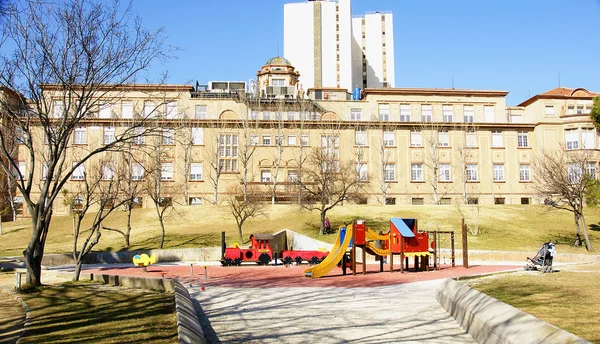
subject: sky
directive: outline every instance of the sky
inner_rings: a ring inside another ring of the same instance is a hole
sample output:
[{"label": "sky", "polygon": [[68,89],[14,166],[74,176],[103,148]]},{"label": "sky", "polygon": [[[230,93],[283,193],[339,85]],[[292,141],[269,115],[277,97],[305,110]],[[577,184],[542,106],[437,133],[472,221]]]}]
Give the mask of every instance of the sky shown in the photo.
[{"label": "sky", "polygon": [[[500,1],[478,0],[352,0],[352,14],[356,15],[375,10],[393,12],[394,30],[396,87],[454,88],[498,90],[510,91],[506,105],[517,105],[528,98],[559,86],[572,88],[582,87],[600,93],[600,0],[506,0]],[[153,66],[151,76],[168,71],[168,83],[187,84],[206,84],[210,81],[246,81],[256,78],[256,72],[269,58],[283,55],[283,5],[295,0],[174,0],[133,0],[133,6],[147,29],[164,28],[168,37],[167,43],[180,49],[173,54],[178,58]]]}]

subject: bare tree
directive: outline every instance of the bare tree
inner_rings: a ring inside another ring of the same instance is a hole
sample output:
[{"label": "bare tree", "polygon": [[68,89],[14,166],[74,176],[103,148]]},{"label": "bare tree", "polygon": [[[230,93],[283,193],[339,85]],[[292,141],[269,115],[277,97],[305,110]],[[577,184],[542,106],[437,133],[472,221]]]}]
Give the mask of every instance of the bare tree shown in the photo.
[{"label": "bare tree", "polygon": [[252,101],[247,98],[244,98],[245,102],[245,107],[246,113],[240,117],[241,123],[241,135],[239,153],[239,160],[242,171],[242,191],[245,202],[247,199],[249,178],[248,174],[253,171],[252,164],[252,160],[258,144],[258,134],[253,134],[258,125],[257,112],[253,112],[251,108]]},{"label": "bare tree", "polygon": [[282,159],[283,153],[284,139],[283,130],[284,126],[283,117],[283,109],[280,101],[279,105],[278,110],[275,115],[275,121],[273,126],[275,130],[275,151],[272,155],[272,159],[274,167],[273,173],[272,175],[270,188],[271,190],[271,203],[274,204],[276,203],[276,198],[279,175]]},{"label": "bare tree", "polygon": [[325,139],[329,142],[324,148],[313,148],[302,171],[303,178],[297,182],[300,187],[303,191],[303,198],[300,205],[307,210],[320,212],[320,234],[324,234],[324,225],[327,212],[344,201],[358,196],[360,189],[355,188],[360,182],[356,179],[355,165],[352,160],[341,162],[336,151],[336,144],[339,148],[339,136],[329,136]]},{"label": "bare tree", "polygon": [[[551,150],[542,150],[536,154],[533,167],[535,177],[534,188],[545,204],[557,209],[573,212],[577,238],[580,238],[582,227],[587,250],[594,251],[590,241],[584,214],[585,197],[589,189],[593,187],[596,182],[596,174],[595,161],[591,160],[593,151],[585,149],[574,151],[567,150],[563,145],[559,149]],[[580,219],[583,225],[580,226]]]},{"label": "bare tree", "polygon": [[251,187],[247,189],[248,193],[246,199],[239,196],[243,193],[238,186],[233,186],[228,193],[228,203],[231,213],[235,219],[237,224],[240,243],[243,241],[243,227],[246,222],[257,217],[266,216],[266,212],[264,210],[264,205],[261,201],[261,193],[256,189]]},{"label": "bare tree", "polygon": [[[73,281],[79,280],[82,265],[85,258],[99,242],[102,234],[102,223],[112,212],[120,207],[127,199],[119,199],[119,185],[121,181],[115,174],[115,169],[114,162],[108,159],[91,165],[90,170],[83,173],[83,179],[74,185],[75,189],[70,193],[64,189],[65,199],[65,203],[70,206],[73,218],[73,229],[74,233],[72,254],[75,261],[75,268],[73,276]],[[90,210],[98,210],[93,216],[91,226],[86,230],[87,234],[80,243],[80,237],[84,232],[81,227],[83,220]]]},{"label": "bare tree", "polygon": [[[219,119],[212,125],[212,130],[208,134],[205,141],[204,161],[208,162],[209,168],[209,172],[207,176],[208,180],[213,188],[213,200],[210,202],[215,205],[219,205],[219,184],[223,172],[228,172],[237,171],[237,159],[238,137],[236,134],[228,133],[224,133],[225,124],[223,120]],[[235,158],[232,157],[235,153]]]},{"label": "bare tree", "polygon": [[174,209],[175,197],[179,192],[178,187],[173,180],[173,162],[167,162],[169,155],[168,153],[169,147],[165,147],[165,144],[174,144],[173,132],[169,129],[163,129],[163,137],[155,139],[154,146],[154,153],[150,155],[144,167],[147,174],[144,181],[144,194],[150,198],[155,208],[161,230],[161,237],[159,247],[161,250],[164,246],[165,234],[165,219],[169,212]]},{"label": "bare tree", "polygon": [[444,144],[440,139],[440,135],[448,135],[448,132],[441,131],[441,127],[439,123],[427,122],[421,126],[421,130],[424,137],[425,149],[424,154],[423,165],[430,171],[426,175],[428,184],[431,186],[433,194],[433,201],[435,205],[440,204],[439,190],[440,164],[440,144]]},{"label": "bare tree", "polygon": [[[131,14],[131,5],[123,6],[116,0],[111,3],[93,0],[68,0],[59,2],[15,2],[7,5],[0,35],[0,42],[8,42],[0,51],[0,83],[24,96],[17,104],[1,101],[6,116],[26,134],[26,142],[22,145],[27,153],[27,175],[17,174],[16,185],[32,218],[32,237],[24,253],[27,270],[26,283],[32,285],[41,285],[41,264],[52,213],[52,205],[75,169],[97,154],[107,151],[118,150],[127,142],[140,134],[134,128],[144,128],[145,116],[120,133],[113,142],[94,148],[83,154],[78,162],[72,165],[65,163],[70,147],[69,143],[76,127],[97,109],[101,98],[113,104],[122,96],[122,86],[136,82],[136,78],[154,62],[167,57],[168,47],[165,43],[162,30],[150,32],[143,29],[140,20]],[[41,126],[48,140],[47,175],[54,177],[41,182],[38,190],[33,191],[34,172],[40,159],[30,134],[31,129]],[[12,154],[4,148],[9,138],[0,129],[0,152],[6,158]],[[7,172],[17,167],[13,159],[0,159],[0,165]]]}]

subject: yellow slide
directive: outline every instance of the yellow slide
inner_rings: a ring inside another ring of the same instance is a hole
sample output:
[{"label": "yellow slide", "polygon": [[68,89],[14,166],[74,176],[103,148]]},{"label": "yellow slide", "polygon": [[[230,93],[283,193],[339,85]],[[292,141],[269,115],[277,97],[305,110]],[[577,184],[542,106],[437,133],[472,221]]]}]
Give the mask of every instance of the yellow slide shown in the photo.
[{"label": "yellow slide", "polygon": [[366,231],[366,239],[369,240],[380,240],[385,241],[389,240],[389,234],[386,234],[388,233],[382,235],[378,234],[374,231],[369,228],[367,228]]},{"label": "yellow slide", "polygon": [[389,249],[382,249],[375,246],[374,244],[368,242],[365,244],[365,248],[366,252],[372,255],[384,256],[388,256],[390,253]]},{"label": "yellow slide", "polygon": [[320,263],[304,271],[304,277],[317,278],[322,277],[330,271],[337,266],[337,265],[342,259],[352,239],[353,228],[351,223],[346,228],[344,240],[343,242],[340,242],[340,235],[342,231],[338,231],[338,236],[336,242],[330,252],[324,260]]}]

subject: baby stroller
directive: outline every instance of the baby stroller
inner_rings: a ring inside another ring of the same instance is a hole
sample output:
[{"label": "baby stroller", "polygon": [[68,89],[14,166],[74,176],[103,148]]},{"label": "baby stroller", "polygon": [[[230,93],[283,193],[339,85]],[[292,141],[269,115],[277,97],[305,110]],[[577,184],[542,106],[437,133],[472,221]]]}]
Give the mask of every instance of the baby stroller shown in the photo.
[{"label": "baby stroller", "polygon": [[553,259],[556,251],[555,244],[551,242],[545,242],[540,248],[537,254],[532,258],[527,257],[527,263],[524,268],[527,271],[531,271],[538,270],[536,266],[538,265],[541,266],[541,271],[545,273],[546,272],[553,272],[552,265]]}]

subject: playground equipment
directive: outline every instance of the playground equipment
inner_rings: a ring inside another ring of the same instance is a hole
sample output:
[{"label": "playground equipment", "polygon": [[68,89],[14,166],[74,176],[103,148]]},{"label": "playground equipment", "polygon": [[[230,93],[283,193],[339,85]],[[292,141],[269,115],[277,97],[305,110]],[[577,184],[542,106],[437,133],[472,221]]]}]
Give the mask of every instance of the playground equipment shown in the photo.
[{"label": "playground equipment", "polygon": [[[235,244],[231,247],[224,248],[223,259],[221,261],[223,266],[241,265],[242,262],[254,262],[260,265],[266,265],[270,263],[272,259],[279,257],[285,265],[294,262],[299,264],[305,261],[312,265],[321,262],[328,255],[328,251],[320,249],[321,250],[274,250],[270,243],[275,240],[274,234],[253,234],[250,236],[251,244],[249,248],[241,248]],[[224,247],[224,235],[222,235],[223,247]]]},{"label": "playground equipment", "polygon": [[146,255],[148,254],[143,254],[139,255],[135,254],[132,260],[134,265],[143,267],[143,271],[145,272],[147,268],[148,265],[157,263],[156,262],[156,258],[154,254],[150,256]]},{"label": "playground equipment", "polygon": [[532,258],[527,257],[527,263],[523,269],[527,271],[537,270],[537,265],[541,266],[541,271],[544,273],[553,271],[552,265],[554,256],[556,251],[556,247],[554,243],[550,242],[546,242],[541,246],[536,255]]},{"label": "playground equipment", "polygon": [[345,227],[340,228],[336,242],[328,257],[319,264],[304,271],[305,277],[318,278],[328,273],[341,261],[344,274],[348,264],[355,275],[357,262],[356,255],[356,247],[362,248],[362,258],[363,274],[366,274],[366,253],[379,257],[380,265],[380,271],[383,271],[383,257],[389,256],[390,271],[393,272],[393,255],[400,255],[400,271],[404,272],[405,264],[408,269],[408,257],[415,257],[414,268],[428,269],[428,258],[430,254],[428,246],[429,242],[429,232],[417,232],[417,219],[409,219],[391,218],[390,223],[390,231],[384,234],[375,232],[367,227],[364,220],[358,220]]}]

